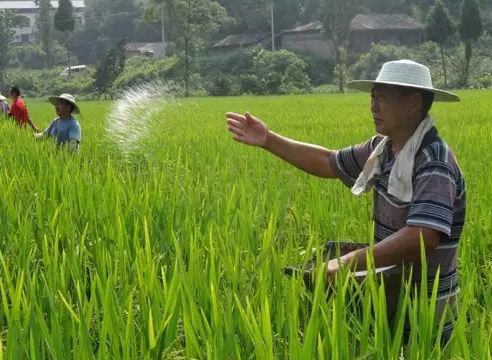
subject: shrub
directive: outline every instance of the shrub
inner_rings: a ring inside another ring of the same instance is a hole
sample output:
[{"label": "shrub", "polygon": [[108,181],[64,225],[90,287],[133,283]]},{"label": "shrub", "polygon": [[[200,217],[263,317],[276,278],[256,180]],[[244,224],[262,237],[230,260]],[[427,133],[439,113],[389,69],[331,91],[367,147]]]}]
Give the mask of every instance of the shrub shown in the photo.
[{"label": "shrub", "polygon": [[280,87],[279,92],[283,94],[299,93],[303,93],[311,90],[311,84],[309,78],[305,72],[306,64],[302,60],[298,59],[293,63],[288,66],[282,79],[282,83]]},{"label": "shrub", "polygon": [[230,52],[223,53],[211,52],[199,58],[199,67],[201,72],[204,77],[208,77],[209,74],[214,75],[217,73],[218,68],[222,74],[236,75],[240,75],[251,72],[254,66],[254,57],[256,53],[260,48],[247,48],[245,49],[240,49]]},{"label": "shrub", "polygon": [[23,94],[30,97],[42,97],[67,92],[76,95],[86,94],[92,92],[92,80],[91,75],[93,71],[89,70],[84,73],[73,76],[70,80],[66,77],[60,77],[61,68],[55,68],[51,70],[36,70],[32,71],[18,70],[8,72],[8,84],[14,84],[20,87]]},{"label": "shrub", "polygon": [[[200,59],[200,72],[208,84],[209,93],[216,95],[260,94],[276,94],[299,93],[310,91],[311,87],[311,80],[307,73],[309,67],[301,56],[286,50],[272,52],[259,47],[254,48],[242,49],[226,53],[213,53]],[[325,66],[329,61],[311,56],[309,58],[311,65],[310,69],[314,75],[316,67]],[[324,68],[318,81],[322,81],[332,76],[333,70]]]},{"label": "shrub", "polygon": [[50,84],[50,88],[45,90],[46,95],[53,94],[69,93],[73,95],[79,95],[87,93],[92,91],[93,87],[93,80],[90,74],[81,75],[75,76],[69,79],[65,77],[56,77]]},{"label": "shrub", "polygon": [[240,94],[239,87],[237,83],[237,78],[230,75],[217,74],[213,79],[208,88],[208,93],[213,96],[231,96]]},{"label": "shrub", "polygon": [[240,90],[241,94],[258,94],[262,93],[264,87],[260,80],[256,75],[252,74],[244,74],[240,76],[239,75]]},{"label": "shrub", "polygon": [[[287,88],[292,85],[288,83],[289,79],[285,78],[288,68],[292,65],[290,70],[291,74],[295,74],[296,78],[301,81],[296,87],[306,89],[306,79],[309,84],[309,78],[304,77],[306,65],[305,62],[292,52],[285,50],[281,50],[273,52],[262,49],[257,49],[254,58],[253,72],[257,78],[257,94],[277,94],[287,90]],[[281,90],[282,82],[286,82],[284,88]]]},{"label": "shrub", "polygon": [[36,91],[37,87],[33,76],[32,73],[29,73],[19,72],[16,77],[12,84],[17,86],[21,89],[22,93],[30,95]]},{"label": "shrub", "polygon": [[335,61],[333,58],[325,58],[321,57],[311,54],[306,53],[298,54],[298,55],[306,64],[305,71],[309,78],[312,85],[316,86],[324,84],[328,84],[332,83],[334,79],[334,75]]},{"label": "shrub", "polygon": [[[54,65],[66,67],[67,65],[67,50],[66,48],[62,46],[56,41],[54,41],[53,46],[52,53],[53,51],[53,57]],[[79,64],[79,62],[77,56],[72,51],[71,56],[71,66]]]},{"label": "shrub", "polygon": [[36,69],[40,69],[44,67],[46,63],[46,54],[42,49],[40,45],[30,44],[22,45],[16,47],[15,52],[16,58],[18,62],[22,67],[27,68]]},{"label": "shrub", "polygon": [[369,52],[361,56],[357,63],[352,68],[352,74],[354,79],[374,79],[376,78],[383,63],[388,61],[406,58],[410,58],[408,48],[391,45],[384,45],[376,44],[371,47]]},{"label": "shrub", "polygon": [[337,85],[331,84],[325,84],[314,88],[312,91],[312,93],[317,94],[329,94],[338,93],[339,90]]},{"label": "shrub", "polygon": [[113,91],[115,91],[134,86],[140,83],[155,80],[171,80],[175,77],[177,60],[177,56],[172,56],[161,59],[155,59],[135,56],[129,58],[126,63],[124,70],[115,81],[113,85]]},{"label": "shrub", "polygon": [[433,80],[435,86],[442,86],[444,79],[440,59],[439,47],[435,43],[427,42],[419,46],[410,48],[392,45],[388,45],[374,44],[368,53],[362,55],[352,68],[352,75],[354,79],[375,79],[377,76],[382,65],[388,61],[403,59],[409,59],[424,64],[430,68]]}]

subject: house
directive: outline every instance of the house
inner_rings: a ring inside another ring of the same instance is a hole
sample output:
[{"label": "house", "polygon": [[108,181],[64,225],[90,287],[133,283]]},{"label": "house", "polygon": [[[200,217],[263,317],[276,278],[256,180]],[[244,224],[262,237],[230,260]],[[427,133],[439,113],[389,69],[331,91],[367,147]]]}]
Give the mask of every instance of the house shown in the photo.
[{"label": "house", "polygon": [[[370,14],[368,15],[357,15],[351,20],[350,24],[348,42],[346,45],[352,53],[363,53],[368,51],[373,43],[402,45],[409,46],[420,44],[424,38],[424,33],[423,26],[414,19],[406,15],[396,14]],[[313,53],[323,57],[330,56],[333,52],[333,46],[330,41],[323,33],[323,26],[320,20],[312,23],[300,26],[283,32],[279,35],[281,48],[297,51],[303,51]]]},{"label": "house", "polygon": [[[38,7],[34,1],[13,0],[9,1],[2,1],[0,3],[0,10],[6,10],[14,12],[17,15],[26,17],[28,21],[27,26],[15,29],[15,36],[14,41],[18,43],[31,43],[35,42],[35,35],[37,31],[37,17]],[[76,23],[83,25],[84,23],[84,14],[85,4],[83,0],[72,0],[73,13]],[[50,1],[54,14],[58,6],[58,1]]]},{"label": "house", "polygon": [[125,52],[127,56],[131,56],[136,55],[151,57],[164,57],[164,48],[162,42],[154,43],[136,43],[132,42],[125,45]]},{"label": "house", "polygon": [[238,34],[230,35],[223,39],[215,43],[212,47],[213,49],[218,51],[225,52],[236,49],[241,48],[245,48],[257,46],[261,46],[271,48],[271,32],[265,32],[263,33],[254,33]]},{"label": "house", "polygon": [[349,43],[349,49],[355,53],[367,52],[370,48],[372,43],[400,45],[405,46],[411,46],[420,44],[424,39],[424,28],[419,22],[407,15],[397,14],[372,14],[370,15],[358,15],[353,18],[350,24]]},{"label": "house", "polygon": [[280,40],[280,47],[289,50],[309,53],[313,53],[321,57],[329,57],[333,52],[333,45],[323,34],[323,25],[319,20],[308,24],[299,26],[292,29],[283,31],[279,36]]}]

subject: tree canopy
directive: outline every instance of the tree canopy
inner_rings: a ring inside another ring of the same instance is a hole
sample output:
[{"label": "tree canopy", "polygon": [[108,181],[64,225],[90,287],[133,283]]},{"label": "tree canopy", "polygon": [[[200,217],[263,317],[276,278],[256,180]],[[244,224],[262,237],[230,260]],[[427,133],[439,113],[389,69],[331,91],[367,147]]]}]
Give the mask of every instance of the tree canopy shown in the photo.
[{"label": "tree canopy", "polygon": [[464,0],[462,7],[459,28],[460,37],[465,46],[465,69],[463,83],[464,87],[468,85],[469,67],[470,61],[472,57],[472,43],[479,38],[483,31],[479,2],[476,0]]},{"label": "tree canopy", "polygon": [[11,25],[8,20],[6,11],[0,11],[0,49],[3,49],[0,52],[0,85],[3,85],[4,75],[5,70],[9,62],[11,54],[11,44],[13,40],[14,33]]},{"label": "tree canopy", "polygon": [[64,32],[69,31],[74,31],[75,23],[73,15],[73,8],[71,0],[60,0],[59,5],[54,17],[54,25],[57,30]]}]

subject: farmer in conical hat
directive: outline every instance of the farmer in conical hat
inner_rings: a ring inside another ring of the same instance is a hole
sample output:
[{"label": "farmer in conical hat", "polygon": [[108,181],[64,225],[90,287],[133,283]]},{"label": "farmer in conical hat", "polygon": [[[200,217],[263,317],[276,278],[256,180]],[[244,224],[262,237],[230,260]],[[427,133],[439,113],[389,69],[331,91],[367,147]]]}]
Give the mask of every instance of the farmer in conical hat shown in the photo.
[{"label": "farmer in conical hat", "polygon": [[[456,253],[465,220],[466,195],[464,178],[452,151],[439,135],[429,112],[434,101],[452,102],[459,101],[458,96],[433,87],[429,70],[426,66],[408,60],[386,62],[382,67],[376,80],[351,81],[347,84],[351,88],[371,93],[371,112],[377,135],[363,143],[338,150],[329,150],[325,148],[295,141],[275,133],[267,128],[264,122],[248,113],[242,114],[230,113],[226,114],[228,127],[236,141],[249,145],[261,147],[306,172],[320,177],[339,179],[357,195],[374,190],[374,239],[373,260],[376,267],[406,264],[413,264],[413,278],[417,283],[420,279],[420,238],[422,234],[427,262],[428,289],[432,289],[432,282],[439,268],[438,313],[444,308],[454,308],[458,288]],[[359,249],[326,263],[327,272],[330,279],[342,267],[349,267],[355,270],[365,270],[367,249]],[[442,338],[446,343],[452,331],[452,320],[448,316]],[[446,315],[456,316],[454,311],[446,311]]]},{"label": "farmer in conical hat", "polygon": [[54,106],[58,117],[54,120],[51,123],[44,131],[35,135],[36,138],[40,139],[46,137],[53,137],[56,141],[57,145],[67,145],[72,150],[78,150],[81,139],[81,128],[79,123],[73,116],[73,114],[80,114],[80,110],[73,96],[69,94],[63,94],[59,96],[50,97],[49,100]]},{"label": "farmer in conical hat", "polygon": [[0,115],[7,116],[8,116],[10,110],[7,101],[6,97],[4,96],[0,93]]}]

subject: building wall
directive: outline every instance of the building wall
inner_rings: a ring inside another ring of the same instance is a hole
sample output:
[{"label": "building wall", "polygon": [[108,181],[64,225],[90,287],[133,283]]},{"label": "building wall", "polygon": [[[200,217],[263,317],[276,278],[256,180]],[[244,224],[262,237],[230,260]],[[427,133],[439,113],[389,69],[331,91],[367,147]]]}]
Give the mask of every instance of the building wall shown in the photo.
[{"label": "building wall", "polygon": [[356,52],[365,52],[369,51],[373,43],[384,44],[389,44],[403,46],[411,46],[420,44],[423,38],[423,34],[421,30],[401,30],[397,31],[352,31],[349,37],[350,50]]},{"label": "building wall", "polygon": [[[423,40],[423,35],[422,30],[417,29],[413,30],[385,31],[369,30],[371,31],[351,31],[349,38],[349,50],[356,53],[361,53],[369,51],[373,43],[386,44],[391,44],[403,46],[411,46],[420,44]],[[324,37],[320,33],[312,32],[300,32],[296,33],[290,33],[284,34],[281,38],[281,48],[296,51],[307,52],[315,54],[322,57],[329,57],[334,55],[334,49],[331,41]]]},{"label": "building wall", "polygon": [[284,34],[281,38],[281,48],[289,50],[313,53],[321,57],[329,57],[333,55],[333,47],[330,41],[319,33],[311,32],[301,32],[297,33],[290,33]]},{"label": "building wall", "polygon": [[[29,21],[29,26],[14,29],[15,34],[14,37],[14,42],[19,43],[33,43],[36,41],[37,23],[37,9],[23,10],[14,11],[19,15],[26,17]],[[73,14],[76,23],[76,27],[84,25],[84,9],[77,9],[73,8]],[[53,9],[53,16],[55,13],[57,9]]]},{"label": "building wall", "polygon": [[34,12],[33,11],[25,12],[27,11],[23,11],[21,12],[16,12],[20,15],[28,19],[29,23],[29,26],[14,29],[15,34],[14,37],[14,41],[19,43],[22,42],[32,42],[34,37],[32,33],[34,32],[31,30],[36,28],[36,17]]},{"label": "building wall", "polygon": [[[212,50],[214,54],[220,54],[223,56],[227,56],[235,54],[240,50],[243,49],[249,49],[257,47],[261,47],[268,50],[271,50],[272,46],[271,45],[271,40],[270,42],[269,39],[259,43],[251,44],[241,46],[237,45],[231,46],[224,47],[226,46],[218,47],[213,47]],[[278,44],[278,40],[275,41],[276,47],[277,48],[279,48]]]}]

